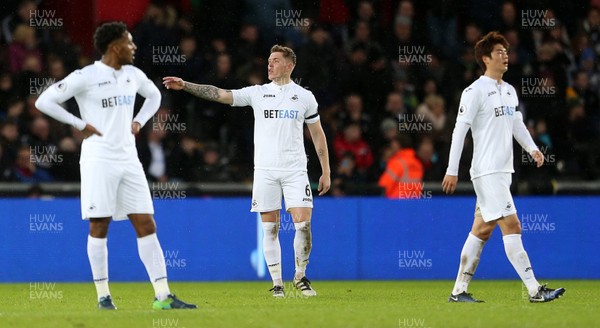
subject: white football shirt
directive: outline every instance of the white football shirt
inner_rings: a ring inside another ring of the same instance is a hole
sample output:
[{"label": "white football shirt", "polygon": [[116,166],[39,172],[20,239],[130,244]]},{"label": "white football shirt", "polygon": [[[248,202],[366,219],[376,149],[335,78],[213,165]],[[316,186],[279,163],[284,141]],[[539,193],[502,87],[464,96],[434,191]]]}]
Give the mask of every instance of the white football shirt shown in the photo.
[{"label": "white football shirt", "polygon": [[[86,123],[92,125],[100,132],[102,136],[93,135],[83,141],[80,162],[92,160],[97,161],[138,161],[134,135],[131,130],[131,124],[135,120],[143,126],[154,114],[159,108],[161,96],[157,86],[139,69],[130,65],[123,65],[119,71],[100,62],[96,62],[72,73],[46,90],[39,98],[36,105],[41,111],[64,123],[70,124],[82,130]],[[81,115],[81,120],[62,109],[58,108],[55,104],[60,104],[73,97],[77,101]],[[134,120],[133,119],[135,97],[138,93],[147,99]]]},{"label": "white football shirt", "polygon": [[253,108],[255,120],[254,131],[254,140],[255,148],[254,161],[255,169],[263,169],[287,171],[307,171],[307,159],[304,147],[303,123],[313,124],[319,120],[317,101],[312,93],[292,81],[285,85],[278,85],[272,82],[268,84],[251,86],[236,90],[232,90],[233,98],[232,106],[249,106]]},{"label": "white football shirt", "polygon": [[514,87],[503,81],[500,85],[496,80],[483,75],[463,91],[460,102],[457,121],[469,124],[472,132],[474,147],[470,173],[472,179],[488,174],[502,172],[513,173],[513,120],[522,116],[515,115],[519,102]]}]

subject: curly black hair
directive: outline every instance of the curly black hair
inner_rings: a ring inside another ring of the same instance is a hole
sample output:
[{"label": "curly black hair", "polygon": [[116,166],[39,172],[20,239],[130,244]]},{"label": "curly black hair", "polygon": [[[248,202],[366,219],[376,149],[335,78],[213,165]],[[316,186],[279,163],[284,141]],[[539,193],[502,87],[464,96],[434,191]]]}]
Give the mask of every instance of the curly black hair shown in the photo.
[{"label": "curly black hair", "polygon": [[127,31],[127,27],[124,23],[120,22],[109,22],[103,24],[96,29],[94,37],[94,46],[101,54],[105,53],[107,49],[109,44],[113,41],[122,37],[123,33]]}]

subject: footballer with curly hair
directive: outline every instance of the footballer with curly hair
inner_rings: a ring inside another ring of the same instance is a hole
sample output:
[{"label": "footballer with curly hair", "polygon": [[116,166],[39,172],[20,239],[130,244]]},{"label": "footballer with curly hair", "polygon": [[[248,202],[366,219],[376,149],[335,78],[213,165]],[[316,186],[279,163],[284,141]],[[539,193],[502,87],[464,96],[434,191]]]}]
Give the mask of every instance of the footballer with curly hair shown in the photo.
[{"label": "footballer with curly hair", "polygon": [[[95,47],[103,55],[100,60],[72,73],[43,92],[35,103],[39,110],[61,122],[74,126],[85,135],[81,148],[80,166],[81,176],[81,203],[82,219],[89,220],[90,228],[87,245],[87,251],[98,296],[98,308],[103,309],[115,309],[108,286],[108,259],[107,240],[108,228],[112,217],[115,221],[129,219],[136,232],[139,255],[146,269],[155,291],[155,299],[151,307],[158,309],[196,309],[196,305],[186,303],[171,294],[167,281],[166,266],[162,249],[157,237],[152,199],[143,169],[138,157],[134,137],[159,108],[161,100],[161,94],[153,82],[139,69],[132,65],[136,47],[125,24],[118,22],[109,22],[98,27],[94,36]],[[74,97],[80,109],[81,119],[68,112],[60,104]],[[134,104],[137,93],[146,99],[138,113],[134,118]]]}]

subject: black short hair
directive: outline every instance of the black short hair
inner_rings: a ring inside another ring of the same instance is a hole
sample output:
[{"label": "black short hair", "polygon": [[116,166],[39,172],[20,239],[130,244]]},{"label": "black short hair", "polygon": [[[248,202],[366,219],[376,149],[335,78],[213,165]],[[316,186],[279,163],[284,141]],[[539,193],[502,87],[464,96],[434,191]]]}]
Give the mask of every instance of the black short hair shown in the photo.
[{"label": "black short hair", "polygon": [[111,42],[120,38],[124,35],[122,34],[127,31],[127,27],[124,23],[120,22],[109,22],[103,24],[96,29],[94,36],[94,45],[97,50],[103,55],[106,51],[108,46]]}]

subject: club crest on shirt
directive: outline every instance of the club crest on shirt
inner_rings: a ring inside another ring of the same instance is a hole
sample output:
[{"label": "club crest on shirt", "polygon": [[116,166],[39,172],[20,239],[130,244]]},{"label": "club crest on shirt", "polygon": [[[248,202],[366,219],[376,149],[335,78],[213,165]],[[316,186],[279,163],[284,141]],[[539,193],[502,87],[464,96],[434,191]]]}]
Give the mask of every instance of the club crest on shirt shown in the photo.
[{"label": "club crest on shirt", "polygon": [[298,95],[294,94],[290,99],[295,102],[296,101],[298,101]]},{"label": "club crest on shirt", "polygon": [[466,107],[463,105],[462,104],[459,108],[458,114],[461,115],[463,115],[466,111]]},{"label": "club crest on shirt", "polygon": [[60,92],[64,92],[66,89],[66,83],[61,81],[62,82],[57,83],[55,86],[56,90]]}]

